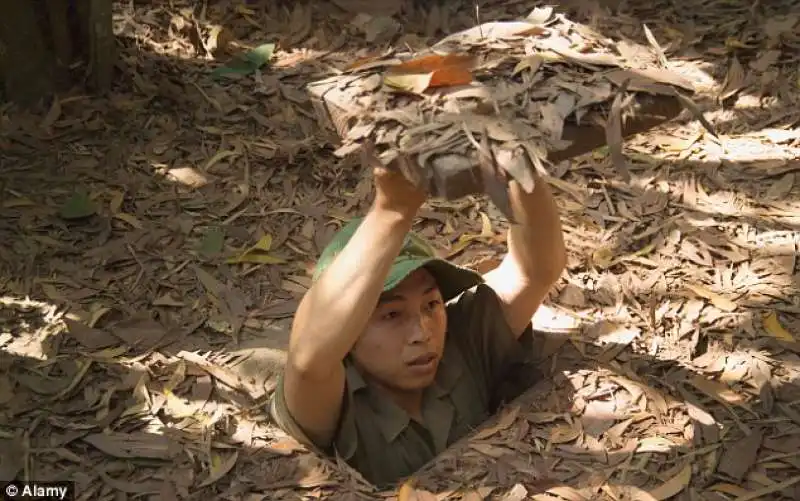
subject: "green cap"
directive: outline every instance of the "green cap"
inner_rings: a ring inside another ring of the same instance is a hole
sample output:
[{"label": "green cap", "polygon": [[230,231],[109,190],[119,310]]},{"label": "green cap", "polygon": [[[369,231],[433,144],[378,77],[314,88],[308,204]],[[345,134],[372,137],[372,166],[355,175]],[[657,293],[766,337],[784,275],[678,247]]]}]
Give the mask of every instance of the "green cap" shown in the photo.
[{"label": "green cap", "polygon": [[[420,268],[425,267],[434,277],[445,301],[449,300],[457,296],[462,292],[482,282],[481,275],[471,270],[456,265],[437,257],[433,247],[421,236],[413,232],[409,232],[406,237],[403,246],[393,264],[386,279],[383,290],[387,291],[395,287],[410,274]],[[345,225],[335,234],[330,242],[323,251],[314,270],[313,281],[317,281],[319,277],[345,247],[364,218],[356,218]]]}]

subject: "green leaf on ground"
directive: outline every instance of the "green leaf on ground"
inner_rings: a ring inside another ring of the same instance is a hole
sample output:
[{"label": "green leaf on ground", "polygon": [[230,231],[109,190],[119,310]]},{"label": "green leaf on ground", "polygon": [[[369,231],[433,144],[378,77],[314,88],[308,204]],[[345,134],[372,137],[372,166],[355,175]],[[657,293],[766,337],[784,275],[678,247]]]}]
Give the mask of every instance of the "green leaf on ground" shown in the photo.
[{"label": "green leaf on ground", "polygon": [[246,53],[243,58],[237,59],[225,66],[216,69],[212,72],[212,76],[218,77],[230,74],[245,75],[251,74],[263,66],[269,63],[273,56],[276,45],[273,43],[267,43],[259,46]]},{"label": "green leaf on ground", "polygon": [[60,211],[60,216],[64,219],[79,219],[91,216],[97,211],[94,204],[89,197],[89,195],[83,192],[76,192],[62,207]]},{"label": "green leaf on ground", "polygon": [[212,257],[221,253],[223,249],[225,234],[222,228],[218,227],[210,227],[205,233],[199,245],[199,252],[205,257]]},{"label": "green leaf on ground", "polygon": [[268,234],[260,239],[256,244],[246,250],[238,256],[227,258],[226,263],[231,264],[246,263],[269,264],[281,264],[286,262],[284,259],[268,254],[271,248],[272,242],[272,236]]}]

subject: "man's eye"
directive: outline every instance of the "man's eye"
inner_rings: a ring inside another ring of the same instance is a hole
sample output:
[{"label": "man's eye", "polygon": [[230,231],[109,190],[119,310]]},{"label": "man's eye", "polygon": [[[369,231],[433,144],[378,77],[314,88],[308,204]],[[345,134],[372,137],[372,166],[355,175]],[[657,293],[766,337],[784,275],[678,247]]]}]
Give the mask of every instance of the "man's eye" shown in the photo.
[{"label": "man's eye", "polygon": [[400,312],[395,311],[392,311],[385,313],[382,318],[385,320],[394,320],[400,317]]},{"label": "man's eye", "polygon": [[442,304],[441,300],[437,300],[439,299],[428,302],[428,309],[431,311],[435,310],[437,308]]}]

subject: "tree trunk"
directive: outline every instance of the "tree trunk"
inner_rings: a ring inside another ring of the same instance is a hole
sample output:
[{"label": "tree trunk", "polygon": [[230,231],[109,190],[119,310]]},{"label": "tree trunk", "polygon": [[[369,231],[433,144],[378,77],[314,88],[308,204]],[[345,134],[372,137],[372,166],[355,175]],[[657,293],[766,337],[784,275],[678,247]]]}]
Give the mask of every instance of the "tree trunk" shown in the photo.
[{"label": "tree trunk", "polygon": [[54,60],[46,44],[36,10],[36,2],[29,0],[1,0],[0,5],[0,72],[3,77],[4,90],[8,99],[25,105],[34,104],[53,90]]},{"label": "tree trunk", "polygon": [[46,0],[49,24],[57,64],[63,67],[67,67],[73,61],[73,42],[70,28],[69,7],[68,0]]},{"label": "tree trunk", "polygon": [[[112,81],[116,52],[115,41],[112,28],[112,0],[0,0],[0,83],[7,99],[22,105],[32,105],[56,91],[87,82],[93,92],[102,93],[109,89]],[[80,81],[63,80],[71,74]],[[74,68],[84,69],[83,74]]]},{"label": "tree trunk", "polygon": [[90,50],[90,67],[91,85],[95,91],[103,92],[110,87],[113,74],[113,70],[116,53],[115,41],[112,29],[112,9],[111,0],[88,0],[88,28],[87,32]]}]

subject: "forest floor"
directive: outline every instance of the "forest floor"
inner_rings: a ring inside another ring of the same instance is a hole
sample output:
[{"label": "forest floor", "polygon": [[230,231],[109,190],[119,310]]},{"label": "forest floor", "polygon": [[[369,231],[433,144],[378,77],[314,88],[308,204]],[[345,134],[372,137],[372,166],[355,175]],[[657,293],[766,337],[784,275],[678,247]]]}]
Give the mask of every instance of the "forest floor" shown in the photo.
[{"label": "forest floor", "polygon": [[[693,80],[699,105],[719,133],[716,139],[688,114],[624,142],[633,179],[620,181],[605,149],[550,167],[551,181],[561,209],[569,256],[568,268],[535,321],[543,380],[487,428],[455,447],[398,490],[378,492],[345,466],[314,457],[271,425],[263,405],[274,387],[294,308],[309,284],[314,259],[341,222],[365,212],[372,186],[354,159],[334,156],[335,140],[318,125],[303,86],[349,64],[400,32],[399,46],[424,47],[445,34],[476,25],[474,3],[453,1],[399,9],[401,2],[342,0],[331,2],[209,1],[193,9],[194,2],[119,2],[114,12],[121,57],[114,91],[103,97],[63,94],[39,112],[0,107],[0,302],[0,479],[75,480],[80,499],[217,499],[249,501],[291,499],[483,499],[563,501],[800,499],[800,161],[800,2],[631,0],[609,8],[588,1],[557,8],[611,38],[647,44],[646,25],[676,70]],[[484,270],[500,258],[504,221],[482,196],[455,201],[430,200],[415,226],[452,260]],[[212,73],[242,51],[277,41],[270,62],[255,73],[220,80]],[[480,1],[480,20],[524,18],[536,5],[535,1]]]}]

